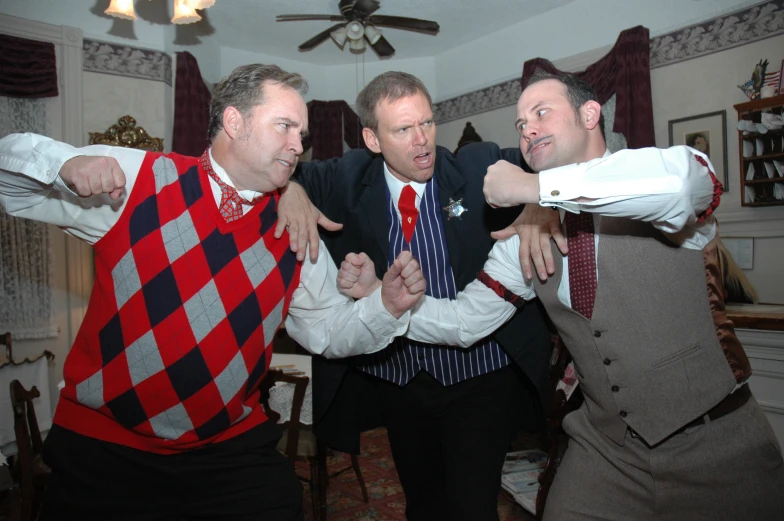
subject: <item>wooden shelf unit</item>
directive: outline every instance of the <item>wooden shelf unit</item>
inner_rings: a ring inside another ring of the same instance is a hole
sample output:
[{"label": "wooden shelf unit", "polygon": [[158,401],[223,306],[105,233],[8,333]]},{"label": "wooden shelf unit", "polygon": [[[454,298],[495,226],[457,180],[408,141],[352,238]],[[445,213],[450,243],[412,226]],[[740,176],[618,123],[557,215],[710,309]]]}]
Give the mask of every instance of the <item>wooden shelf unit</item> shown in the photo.
[{"label": "wooden shelf unit", "polygon": [[[749,132],[744,136],[744,131],[738,130],[738,148],[740,167],[740,194],[742,206],[756,207],[784,205],[784,199],[775,199],[774,194],[774,187],[779,183],[784,187],[784,174],[778,172],[774,165],[773,161],[779,161],[784,163],[784,129],[770,130],[766,133]],[[739,120],[749,120],[755,123],[760,123],[762,112],[770,112],[780,115],[784,114],[784,94],[774,97],[755,100],[734,105]],[[750,143],[753,148],[752,155],[744,158],[744,142]],[[754,190],[754,200],[747,203],[746,192],[747,186]],[[765,166],[766,162],[770,164],[773,169],[773,178],[769,177]],[[752,164],[754,169],[753,178],[749,180],[745,179]],[[762,154],[757,149],[758,140],[763,147]]]}]

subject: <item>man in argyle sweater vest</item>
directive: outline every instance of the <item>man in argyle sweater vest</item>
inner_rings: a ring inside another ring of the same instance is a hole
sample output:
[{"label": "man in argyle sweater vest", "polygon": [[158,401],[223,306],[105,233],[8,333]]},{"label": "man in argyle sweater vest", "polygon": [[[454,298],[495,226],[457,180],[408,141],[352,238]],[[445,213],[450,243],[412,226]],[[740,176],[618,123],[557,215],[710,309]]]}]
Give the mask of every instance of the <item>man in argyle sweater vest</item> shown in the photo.
[{"label": "man in argyle sweater vest", "polygon": [[[53,470],[40,520],[287,520],[302,520],[301,487],[289,461],[275,450],[281,431],[268,420],[259,401],[259,384],[269,368],[273,337],[285,318],[291,330],[311,332],[296,339],[306,347],[331,357],[347,356],[380,350],[407,327],[407,312],[425,290],[418,263],[401,254],[377,296],[356,302],[339,294],[335,285],[337,271],[324,249],[311,248],[311,260],[304,266],[289,249],[288,234],[276,239],[278,189],[285,187],[302,150],[301,137],[307,126],[307,110],[302,95],[307,86],[303,78],[272,66],[254,64],[238,68],[216,88],[211,105],[210,147],[200,158],[107,147],[73,148],[33,134],[12,135],[0,141],[0,204],[11,215],[58,224],[95,247],[96,276],[89,309],[64,366],[65,384],[44,449],[44,462]],[[104,195],[83,203],[76,196]]]}]

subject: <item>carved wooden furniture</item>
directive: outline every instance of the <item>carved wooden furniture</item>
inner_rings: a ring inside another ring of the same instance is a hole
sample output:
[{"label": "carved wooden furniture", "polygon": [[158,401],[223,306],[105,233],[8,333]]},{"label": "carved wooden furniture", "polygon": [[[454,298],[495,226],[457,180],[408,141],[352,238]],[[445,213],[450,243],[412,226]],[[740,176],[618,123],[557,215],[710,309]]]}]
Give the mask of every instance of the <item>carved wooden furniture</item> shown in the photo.
[{"label": "carved wooden furniture", "polygon": [[99,144],[147,150],[157,152],[163,152],[163,139],[149,136],[143,127],[137,127],[135,119],[129,115],[120,118],[117,123],[108,128],[105,132],[101,133],[90,132],[90,144]]}]

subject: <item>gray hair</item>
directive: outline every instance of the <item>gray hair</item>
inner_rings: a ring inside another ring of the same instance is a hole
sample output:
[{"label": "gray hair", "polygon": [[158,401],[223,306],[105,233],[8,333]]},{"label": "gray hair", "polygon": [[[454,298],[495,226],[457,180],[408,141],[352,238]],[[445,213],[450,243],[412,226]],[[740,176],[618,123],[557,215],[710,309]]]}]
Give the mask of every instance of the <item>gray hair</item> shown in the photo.
[{"label": "gray hair", "polygon": [[424,95],[432,107],[432,101],[431,96],[422,81],[408,73],[396,71],[391,71],[380,74],[361,90],[356,99],[356,108],[363,126],[377,132],[378,128],[378,117],[376,111],[378,105],[383,101],[394,102],[399,99],[420,93]]},{"label": "gray hair", "polygon": [[227,107],[232,106],[236,108],[244,118],[250,118],[254,107],[264,103],[264,84],[268,83],[280,85],[295,90],[301,95],[306,94],[308,89],[307,81],[299,74],[286,72],[276,65],[251,64],[238,67],[227,77],[217,84],[213,93],[209,108],[209,116],[208,137],[211,142],[223,127],[222,118]]}]

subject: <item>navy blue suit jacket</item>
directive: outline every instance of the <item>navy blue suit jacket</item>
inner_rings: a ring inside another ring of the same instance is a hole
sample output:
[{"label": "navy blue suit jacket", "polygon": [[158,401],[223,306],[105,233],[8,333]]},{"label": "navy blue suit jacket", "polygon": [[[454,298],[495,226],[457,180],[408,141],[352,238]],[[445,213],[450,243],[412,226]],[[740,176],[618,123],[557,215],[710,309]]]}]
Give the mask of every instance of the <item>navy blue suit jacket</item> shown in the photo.
[{"label": "navy blue suit jacket", "polygon": [[[337,159],[301,163],[294,177],[304,188],[315,205],[329,218],[344,225],[340,232],[322,232],[322,238],[338,267],[348,252],[365,252],[375,264],[377,276],[382,278],[388,264],[388,233],[386,191],[382,157],[364,149],[354,149]],[[483,183],[487,168],[501,158],[521,166],[522,159],[519,149],[501,149],[493,143],[478,143],[462,147],[457,157],[443,147],[437,147],[434,173],[438,182],[441,208],[459,199],[468,210],[459,218],[443,219],[445,236],[458,292],[475,279],[485,262],[494,242],[489,233],[507,226],[519,215],[521,208],[493,209],[484,200]],[[328,360],[318,356],[313,359],[314,421],[317,435],[334,448],[348,452],[358,452],[360,431],[384,424],[376,406],[374,392],[363,378],[348,370],[354,359]],[[538,300],[524,305],[510,321],[496,331],[495,338],[528,377],[532,403],[537,397],[544,406],[549,399],[547,393],[548,371],[551,348],[550,335]]]}]

